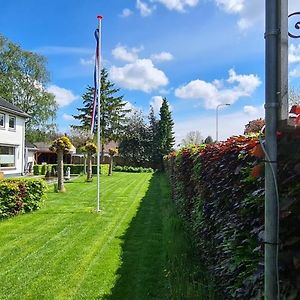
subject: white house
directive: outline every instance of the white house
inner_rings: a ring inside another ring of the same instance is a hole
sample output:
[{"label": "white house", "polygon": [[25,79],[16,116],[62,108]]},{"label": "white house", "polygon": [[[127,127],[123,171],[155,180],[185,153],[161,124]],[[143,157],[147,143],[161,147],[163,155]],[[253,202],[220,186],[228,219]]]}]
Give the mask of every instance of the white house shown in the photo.
[{"label": "white house", "polygon": [[30,116],[19,109],[19,108],[12,104],[1,98],[0,99],[0,172],[3,172],[5,176],[11,176],[22,175],[24,171],[25,164],[24,160],[25,146],[25,121]]}]

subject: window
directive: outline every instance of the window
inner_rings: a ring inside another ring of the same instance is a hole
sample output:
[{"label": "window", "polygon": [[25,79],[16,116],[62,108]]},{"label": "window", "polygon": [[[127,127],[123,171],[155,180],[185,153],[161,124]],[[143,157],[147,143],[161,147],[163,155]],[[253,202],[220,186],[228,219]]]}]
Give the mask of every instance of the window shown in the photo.
[{"label": "window", "polygon": [[12,116],[9,116],[9,129],[14,129],[12,130],[16,129],[16,117]]},{"label": "window", "polygon": [[3,168],[10,167],[8,168],[15,167],[15,147],[7,146],[0,146],[0,168]]},{"label": "window", "polygon": [[0,113],[0,128],[5,128],[5,114],[4,113]]}]

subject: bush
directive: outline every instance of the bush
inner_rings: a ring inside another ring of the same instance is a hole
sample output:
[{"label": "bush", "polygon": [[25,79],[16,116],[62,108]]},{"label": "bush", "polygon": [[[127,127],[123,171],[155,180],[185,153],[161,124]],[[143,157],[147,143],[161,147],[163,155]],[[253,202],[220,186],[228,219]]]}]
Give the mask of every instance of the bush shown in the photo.
[{"label": "bush", "polygon": [[46,189],[46,185],[43,180],[39,180],[9,179],[4,180],[0,181],[0,218],[4,218],[12,216],[21,213],[29,212],[40,208],[41,202]]},{"label": "bush", "polygon": [[[226,142],[203,146],[184,148],[165,157],[165,166],[171,182],[173,197],[179,212],[195,242],[199,255],[206,264],[216,281],[220,293],[226,299],[260,299],[263,293],[264,209],[264,187],[263,156],[257,137],[246,137],[242,136],[230,138]],[[295,263],[300,252],[300,229],[297,225],[300,212],[299,198],[300,190],[300,167],[299,160],[300,146],[299,139],[285,146],[282,138],[279,154],[279,183],[284,182],[280,187],[281,200],[280,229],[280,274],[282,299],[298,299],[300,295],[295,278],[300,279],[300,265]],[[294,157],[289,156],[293,148]]]},{"label": "bush", "polygon": [[118,172],[123,172],[140,173],[152,173],[155,171],[151,168],[136,167],[128,166],[114,166],[113,169],[113,171]]},{"label": "bush", "polygon": [[[44,175],[48,172],[53,175],[54,171],[56,171],[57,165],[55,164],[45,164],[41,165],[34,165],[34,175]],[[66,173],[68,167],[70,167],[70,170],[71,174],[80,174],[84,173],[84,165],[82,164],[64,164],[64,173]],[[101,174],[108,175],[109,168],[109,164],[101,164]],[[93,174],[97,174],[97,167],[98,166],[94,165],[92,166]]]}]

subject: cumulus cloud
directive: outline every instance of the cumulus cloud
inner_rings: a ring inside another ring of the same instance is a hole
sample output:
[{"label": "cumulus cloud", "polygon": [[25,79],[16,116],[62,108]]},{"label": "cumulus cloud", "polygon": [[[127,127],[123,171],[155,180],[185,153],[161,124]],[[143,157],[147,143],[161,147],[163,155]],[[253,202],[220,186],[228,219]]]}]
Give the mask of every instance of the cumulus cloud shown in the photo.
[{"label": "cumulus cloud", "polygon": [[[257,0],[215,0],[216,5],[227,13],[230,14],[234,14],[238,16],[237,24],[240,29],[244,31],[256,25],[258,25],[264,28],[265,8],[265,1]],[[299,0],[289,0],[289,13],[299,10]]]},{"label": "cumulus cloud", "polygon": [[[225,140],[231,136],[243,134],[246,125],[249,121],[254,120],[260,118],[264,118],[264,111],[263,106],[254,107],[256,113],[249,114],[248,112],[242,111],[230,113],[230,109],[226,110],[219,114],[219,140]],[[191,131],[199,130],[204,137],[211,136],[214,140],[215,138],[216,127],[215,122],[216,122],[214,114],[207,116],[203,116],[199,117],[177,122],[175,119],[174,129],[175,133],[176,142],[180,143],[187,133]],[[227,124],[230,124],[230,126],[223,126]]]},{"label": "cumulus cloud", "polygon": [[258,108],[254,106],[248,105],[246,105],[246,107],[245,105],[243,109],[244,113],[245,113],[251,116],[252,115],[256,115],[258,112]]},{"label": "cumulus cloud", "polygon": [[230,13],[237,13],[242,11],[244,7],[244,0],[216,0],[216,4],[227,12]]},{"label": "cumulus cloud", "polygon": [[151,55],[151,59],[156,62],[169,61],[174,59],[172,58],[174,58],[172,54],[168,52],[160,52],[162,53],[153,54]]},{"label": "cumulus cloud", "polygon": [[130,10],[131,9],[125,8],[122,10],[122,12],[120,16],[124,18],[128,17],[134,13]]},{"label": "cumulus cloud", "polygon": [[150,92],[159,88],[167,85],[169,81],[167,77],[164,72],[154,66],[152,60],[148,59],[137,59],[137,60],[122,67],[112,66],[110,70],[110,78],[121,86],[130,90],[138,90],[146,92]]},{"label": "cumulus cloud", "polygon": [[289,53],[288,60],[289,58],[289,63],[293,63],[300,62],[300,44],[296,45],[294,44],[290,44],[289,49]]},{"label": "cumulus cloud", "polygon": [[217,105],[226,103],[233,104],[241,98],[251,96],[257,88],[261,83],[261,82],[258,76],[253,74],[245,75],[238,75],[232,68],[229,72],[229,76],[225,83],[225,81],[216,80],[212,82],[208,82],[201,80],[197,79],[192,81],[185,85],[180,87],[175,90],[175,95],[180,98],[185,99],[196,99],[200,100],[204,102],[204,107],[208,109],[214,109]]},{"label": "cumulus cloud", "polygon": [[142,46],[141,48],[131,48],[131,49],[125,46],[119,45],[113,49],[112,52],[113,57],[116,59],[128,62],[133,62],[137,60],[138,58],[138,53],[142,50]]},{"label": "cumulus cloud", "polygon": [[56,85],[50,85],[47,89],[48,92],[54,94],[57,104],[61,107],[67,106],[77,99],[79,99],[79,96],[75,95],[74,95],[72,91],[64,88],[62,88]]},{"label": "cumulus cloud", "polygon": [[154,7],[150,7],[146,2],[142,2],[141,0],[137,0],[136,3],[136,7],[140,12],[141,16],[146,17],[151,15],[154,9]]},{"label": "cumulus cloud", "polygon": [[174,10],[180,12],[185,12],[187,7],[194,7],[198,4],[199,0],[155,0],[153,1],[158,2],[164,5],[167,9],[172,10]]},{"label": "cumulus cloud", "polygon": [[161,106],[163,102],[163,97],[161,96],[153,96],[150,101],[150,104],[153,108],[155,114],[158,114],[160,110]]},{"label": "cumulus cloud", "polygon": [[63,119],[67,121],[71,121],[74,120],[74,117],[71,115],[64,113],[63,115]]}]

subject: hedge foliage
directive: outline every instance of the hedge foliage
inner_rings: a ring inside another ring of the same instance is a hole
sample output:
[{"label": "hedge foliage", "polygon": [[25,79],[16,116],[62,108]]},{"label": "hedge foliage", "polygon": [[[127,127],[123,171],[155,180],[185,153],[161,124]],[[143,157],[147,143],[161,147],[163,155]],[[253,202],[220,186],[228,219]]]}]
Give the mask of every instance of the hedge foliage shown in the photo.
[{"label": "hedge foliage", "polygon": [[46,184],[43,180],[35,179],[28,180],[22,179],[6,179],[1,181],[0,182],[0,218],[4,218],[12,216],[21,213],[29,212],[40,208],[41,203],[46,189]]},{"label": "hedge foliage", "polygon": [[151,168],[136,167],[128,166],[115,166],[114,168],[113,166],[113,171],[119,172],[123,172],[140,173],[151,173],[155,171]]},{"label": "hedge foliage", "polygon": [[[264,206],[264,190],[263,153],[257,137],[241,136],[231,138],[222,143],[184,148],[165,157],[165,166],[170,178],[174,200],[195,242],[198,253],[216,280],[216,286],[224,299],[259,299],[263,296]],[[283,298],[294,299],[300,299],[300,229],[299,225],[300,207],[300,166],[299,162],[300,142],[287,138],[281,138],[281,144],[279,154],[279,176],[281,205],[280,222],[280,276],[281,294]],[[288,154],[292,146],[294,157]]]},{"label": "hedge foliage", "polygon": [[[56,170],[57,166],[56,164],[45,164],[41,165],[34,165],[33,170],[34,175],[46,175],[47,172],[53,173]],[[66,172],[68,167],[70,167],[70,170],[71,174],[79,174],[84,173],[84,165],[82,164],[64,164],[64,173]],[[101,174],[106,175],[108,175],[109,169],[109,164],[101,164]],[[93,174],[97,174],[97,165],[93,165],[92,168],[92,172]]]}]

